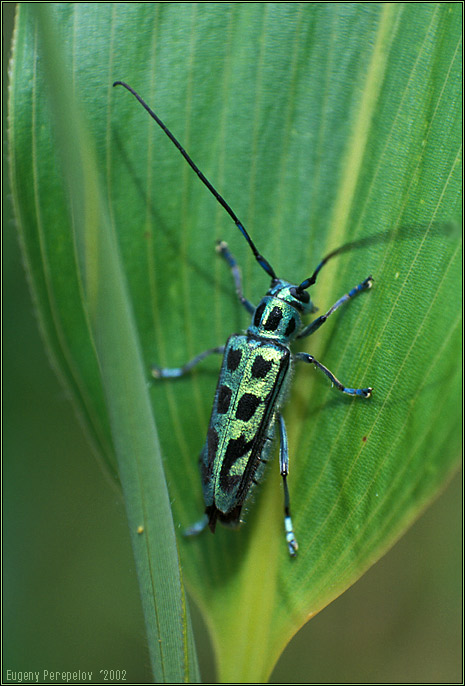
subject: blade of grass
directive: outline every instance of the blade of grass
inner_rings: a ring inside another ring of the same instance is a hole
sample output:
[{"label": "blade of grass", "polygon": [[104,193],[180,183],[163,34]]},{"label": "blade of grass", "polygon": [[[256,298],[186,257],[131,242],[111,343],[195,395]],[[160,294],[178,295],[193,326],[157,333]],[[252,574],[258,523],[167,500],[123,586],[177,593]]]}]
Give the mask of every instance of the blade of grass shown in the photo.
[{"label": "blade of grass", "polygon": [[80,272],[90,328],[99,362],[102,381],[107,401],[114,444],[125,501],[142,597],[152,666],[156,681],[171,682],[194,682],[198,680],[198,669],[182,578],[172,518],[155,425],[153,420],[135,326],[116,244],[110,230],[107,211],[103,203],[92,142],[85,129],[72,94],[46,4],[40,4],[32,9],[36,17],[51,98],[51,109],[55,117],[62,163],[69,187],[78,265]]}]

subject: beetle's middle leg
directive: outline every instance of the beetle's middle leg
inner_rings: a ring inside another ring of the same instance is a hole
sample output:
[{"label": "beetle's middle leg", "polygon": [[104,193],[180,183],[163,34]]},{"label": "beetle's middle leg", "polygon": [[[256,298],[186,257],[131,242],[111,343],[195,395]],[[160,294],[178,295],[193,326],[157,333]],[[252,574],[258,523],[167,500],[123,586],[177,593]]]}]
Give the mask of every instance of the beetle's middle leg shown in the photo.
[{"label": "beetle's middle leg", "polygon": [[182,376],[191,371],[191,369],[208,356],[212,354],[224,354],[225,345],[217,347],[211,348],[199,354],[191,360],[181,367],[175,368],[161,368],[156,366],[152,366],[151,369],[152,376],[156,379],[169,378],[177,378]]},{"label": "beetle's middle leg", "polygon": [[294,354],[294,359],[297,361],[303,361],[307,363],[312,364],[322,371],[330,380],[337,389],[346,394],[354,396],[360,396],[366,398],[370,397],[373,389],[370,387],[358,389],[350,388],[343,385],[328,368],[323,365],[310,354],[302,352]]}]

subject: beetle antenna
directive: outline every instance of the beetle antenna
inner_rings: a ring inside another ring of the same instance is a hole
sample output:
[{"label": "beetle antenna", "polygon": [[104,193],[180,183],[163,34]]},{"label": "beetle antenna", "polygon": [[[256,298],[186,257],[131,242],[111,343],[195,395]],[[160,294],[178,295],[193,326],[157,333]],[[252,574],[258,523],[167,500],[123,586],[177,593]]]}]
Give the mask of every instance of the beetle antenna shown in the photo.
[{"label": "beetle antenna", "polygon": [[137,92],[124,82],[120,81],[115,81],[112,86],[121,85],[134,95],[134,96],[146,110],[149,114],[162,129],[183,156],[193,170],[230,216],[248,243],[257,261],[267,274],[273,279],[277,278],[273,269],[269,263],[259,252],[245,228],[232,209],[200,170],[179,142],[158,116],[153,111],[139,95]]},{"label": "beetle antenna", "polygon": [[303,281],[296,289],[297,291],[301,292],[307,289],[315,283],[318,275],[323,266],[332,258],[348,249],[347,246],[342,246],[327,254],[323,259],[316,268],[312,275],[308,278]]}]

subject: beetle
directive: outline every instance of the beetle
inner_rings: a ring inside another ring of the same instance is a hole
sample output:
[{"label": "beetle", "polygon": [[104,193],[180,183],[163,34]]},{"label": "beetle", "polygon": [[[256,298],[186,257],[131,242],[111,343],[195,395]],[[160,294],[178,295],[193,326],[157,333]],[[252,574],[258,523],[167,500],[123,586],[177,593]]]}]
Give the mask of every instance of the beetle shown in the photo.
[{"label": "beetle", "polygon": [[297,285],[278,278],[272,266],[258,251],[250,236],[232,209],[199,169],[172,133],[133,88],[120,80],[112,85],[121,85],[135,97],[175,145],[193,170],[230,216],[247,242],[257,262],[271,280],[269,289],[256,308],[244,295],[239,267],[226,242],[218,241],[217,251],[230,268],[239,302],[253,319],[245,333],[231,335],[225,345],[206,350],[181,367],[173,368],[151,367],[154,379],[175,379],[188,373],[200,362],[212,354],[222,354],[223,358],[206,439],[199,461],[205,506],[205,515],[185,531],[186,535],[197,535],[208,525],[213,533],[218,521],[227,526],[237,527],[241,522],[241,513],[254,488],[260,482],[277,432],[280,438],[279,465],[284,494],[284,529],[288,552],[292,558],[296,555],[298,547],[291,516],[288,484],[289,456],[286,428],[281,409],[287,394],[294,364],[301,361],[310,364],[323,372],[338,390],[348,395],[369,398],[373,388],[350,388],[341,383],[330,370],[308,353],[291,351],[291,342],[314,334],[340,306],[361,292],[371,288],[373,279],[371,275],[344,295],[324,314],[305,325],[302,318],[317,311],[307,291],[313,286],[322,267],[345,248],[339,248],[329,253],[318,265],[310,277]]}]

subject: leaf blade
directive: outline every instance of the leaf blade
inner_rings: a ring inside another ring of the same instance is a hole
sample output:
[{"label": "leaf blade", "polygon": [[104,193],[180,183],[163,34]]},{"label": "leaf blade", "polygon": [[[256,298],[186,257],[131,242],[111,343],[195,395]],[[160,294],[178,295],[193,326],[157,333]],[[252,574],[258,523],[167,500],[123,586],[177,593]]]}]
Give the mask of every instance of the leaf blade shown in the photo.
[{"label": "leaf blade", "polygon": [[[372,271],[376,287],[330,320],[305,347],[346,383],[373,385],[376,390],[368,405],[337,397],[321,378],[304,369],[298,372],[286,413],[293,459],[291,465],[292,506],[301,549],[299,561],[290,568],[285,549],[280,549],[282,501],[278,476],[270,473],[242,531],[179,543],[189,584],[213,632],[223,679],[264,679],[287,641],[303,622],[349,585],[384,552],[446,481],[458,458],[457,435],[452,425],[458,386],[453,361],[461,344],[456,314],[460,307],[458,242],[445,223],[459,218],[460,179],[459,102],[460,35],[457,11],[452,6],[430,4],[415,14],[409,6],[331,7],[295,4],[216,13],[213,8],[190,7],[177,17],[169,8],[113,7],[106,54],[123,40],[128,25],[139,40],[124,54],[113,56],[102,82],[105,94],[114,78],[128,79],[155,108],[235,209],[276,271],[298,281],[307,276],[323,254],[345,242],[359,241],[358,248],[326,266],[315,288],[315,300],[323,310]],[[144,353],[144,364],[178,365],[247,325],[235,303],[229,276],[213,256],[214,239],[227,237],[243,268],[246,290],[255,303],[265,289],[263,276],[220,208],[133,103],[113,94],[91,106],[102,158],[107,161],[107,187]],[[177,522],[184,527],[202,510],[195,455],[202,445],[214,388],[213,363],[208,371],[171,385],[163,383],[152,389]],[[258,648],[253,642],[262,616],[268,637]],[[97,120],[110,102],[107,127],[102,134]],[[81,82],[83,96],[89,105],[96,92]],[[256,590],[266,571],[266,590],[259,598]],[[235,610],[248,607],[247,624]],[[441,422],[429,421],[438,407]],[[439,395],[444,383],[450,392]]]}]

